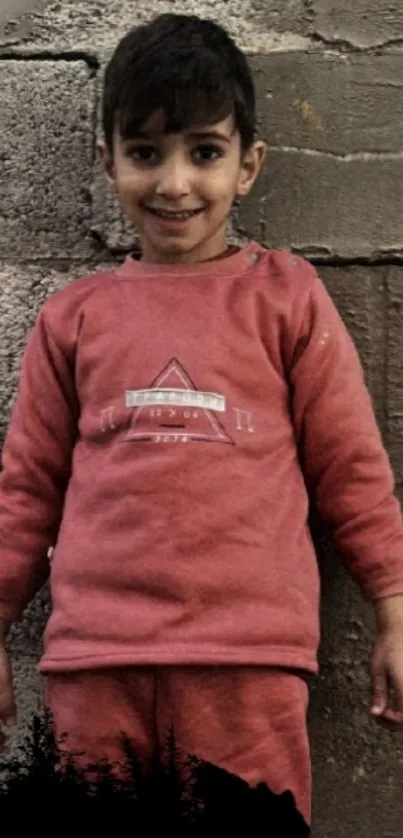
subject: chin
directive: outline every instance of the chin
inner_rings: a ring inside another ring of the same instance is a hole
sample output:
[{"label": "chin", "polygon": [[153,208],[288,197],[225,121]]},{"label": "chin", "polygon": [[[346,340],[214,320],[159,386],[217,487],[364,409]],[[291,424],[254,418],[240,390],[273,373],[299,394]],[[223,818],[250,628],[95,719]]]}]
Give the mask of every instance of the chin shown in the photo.
[{"label": "chin", "polygon": [[154,249],[162,254],[185,254],[191,252],[199,247],[199,243],[187,243],[183,241],[177,240],[173,240],[162,244],[158,243],[153,245]]}]

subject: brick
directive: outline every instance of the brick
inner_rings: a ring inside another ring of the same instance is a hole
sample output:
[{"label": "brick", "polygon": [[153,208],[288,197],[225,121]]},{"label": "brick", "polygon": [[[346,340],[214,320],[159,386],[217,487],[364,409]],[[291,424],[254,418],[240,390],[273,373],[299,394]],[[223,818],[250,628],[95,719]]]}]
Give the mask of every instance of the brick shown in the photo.
[{"label": "brick", "polygon": [[24,18],[31,12],[42,6],[46,0],[0,0],[0,42],[14,39],[16,32],[20,32],[20,20]]},{"label": "brick", "polygon": [[90,193],[93,150],[93,111],[94,83],[85,62],[45,61],[10,61],[0,62],[0,85],[3,92],[0,117],[1,175],[2,199],[0,209],[0,257],[20,257],[23,252],[26,259],[53,256],[85,256],[90,250]]},{"label": "brick", "polygon": [[403,98],[398,92],[403,86],[403,57],[402,53],[371,55],[323,53],[286,52],[250,57],[254,73],[259,111],[260,130],[270,146],[315,150],[337,155],[348,155],[360,153],[400,153],[403,145]]},{"label": "brick", "polygon": [[387,284],[387,322],[388,326],[386,355],[387,363],[386,371],[387,393],[387,413],[388,445],[394,470],[398,481],[403,483],[403,331],[402,327],[403,313],[403,268],[395,267],[390,269]]},{"label": "brick", "polygon": [[[248,49],[265,49],[279,42],[286,42],[283,33],[304,37],[309,33],[311,17],[304,0],[229,0],[221,4],[213,0],[198,0],[197,4],[192,0],[116,0],[83,0],[79,3],[74,0],[66,0],[62,3],[55,1],[47,4],[42,11],[35,11],[22,17],[7,37],[17,38],[21,35],[22,47],[31,46],[46,47],[53,50],[81,49],[107,54],[128,29],[142,22],[148,21],[152,16],[165,12],[196,13],[203,17],[211,18],[225,25],[233,36]],[[28,4],[28,0],[19,0],[22,6]]]},{"label": "brick", "polygon": [[403,38],[403,6],[400,0],[380,0],[353,0],[340,0],[336,3],[332,0],[315,0],[311,3],[313,14],[313,24],[316,33],[328,42],[343,41],[362,48],[385,45]]},{"label": "brick", "polygon": [[244,202],[239,213],[239,232],[258,238],[266,245],[291,248],[310,257],[373,258],[403,253],[403,209],[401,199],[401,184],[403,176],[403,156],[396,159],[386,158],[366,159],[365,156],[351,159],[340,159],[324,153],[309,153],[299,150],[274,149],[270,151],[265,171],[252,193]]},{"label": "brick", "polygon": [[309,256],[374,257],[388,253],[395,254],[403,249],[401,192],[399,184],[403,171],[403,103],[395,91],[403,82],[403,58],[402,54],[374,56],[315,55],[292,53],[286,55],[274,54],[265,58],[255,56],[252,61],[257,85],[261,133],[270,148],[263,175],[252,193],[244,203],[239,215],[241,227],[247,234],[263,238],[265,244],[296,248]]}]

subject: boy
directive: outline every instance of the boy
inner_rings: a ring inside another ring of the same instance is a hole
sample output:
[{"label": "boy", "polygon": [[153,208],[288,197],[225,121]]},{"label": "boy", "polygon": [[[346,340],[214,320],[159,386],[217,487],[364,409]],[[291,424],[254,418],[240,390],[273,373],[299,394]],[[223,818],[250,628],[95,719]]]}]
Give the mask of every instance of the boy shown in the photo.
[{"label": "boy", "polygon": [[[15,708],[5,640],[8,629],[50,574],[52,606],[40,669],[45,679],[45,700],[60,736],[90,759],[124,760],[119,735],[125,732],[146,768],[172,725],[180,750],[223,768],[253,785],[263,781],[276,795],[289,790],[306,823],[310,822],[311,788],[306,719],[308,692],[305,674],[317,671],[319,581],[307,520],[310,496],[331,527],[349,570],[375,608],[379,630],[372,660],[373,714],[396,730],[403,722],[403,526],[392,477],[354,347],[315,269],[303,259],[251,243],[242,248],[227,248],[226,232],[232,204],[250,191],[261,169],[266,147],[255,139],[255,100],[252,79],[244,56],[220,27],[198,18],[169,14],[131,32],[119,44],[106,72],[103,105],[104,140],[98,146],[107,179],[140,236],[141,256],[130,255],[118,269],[83,278],[53,295],[41,309],[25,351],[18,394],[4,447],[0,491],[0,612],[1,618],[0,713],[3,723],[15,723]],[[399,708],[389,705],[388,687],[395,688]]]}]

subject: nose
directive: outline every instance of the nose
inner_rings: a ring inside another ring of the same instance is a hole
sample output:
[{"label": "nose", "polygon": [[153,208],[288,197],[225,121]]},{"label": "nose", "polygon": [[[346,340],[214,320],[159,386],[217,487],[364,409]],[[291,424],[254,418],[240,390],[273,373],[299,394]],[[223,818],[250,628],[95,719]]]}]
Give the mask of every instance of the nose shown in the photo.
[{"label": "nose", "polygon": [[170,159],[160,168],[159,173],[157,187],[157,194],[171,200],[177,200],[189,194],[190,190],[190,174],[184,161],[179,159]]}]

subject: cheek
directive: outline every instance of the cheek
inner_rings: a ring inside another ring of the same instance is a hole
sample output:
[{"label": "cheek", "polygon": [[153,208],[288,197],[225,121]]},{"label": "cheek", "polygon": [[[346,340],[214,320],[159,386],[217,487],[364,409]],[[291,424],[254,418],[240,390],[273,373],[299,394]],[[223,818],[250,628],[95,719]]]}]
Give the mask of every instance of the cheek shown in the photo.
[{"label": "cheek", "polygon": [[227,204],[231,203],[232,197],[232,184],[229,184],[227,180],[222,179],[221,181],[217,178],[216,182],[208,189],[204,189],[201,193],[205,201],[209,203],[212,208],[217,207],[222,207]]},{"label": "cheek", "polygon": [[214,203],[222,205],[231,205],[234,199],[235,194],[237,190],[239,174],[232,166],[228,166],[216,171],[209,181],[209,185],[205,190],[205,195]]},{"label": "cheek", "polygon": [[133,203],[142,198],[146,193],[149,186],[146,179],[137,173],[128,171],[121,174],[117,181],[117,189],[122,202],[129,203]]}]

